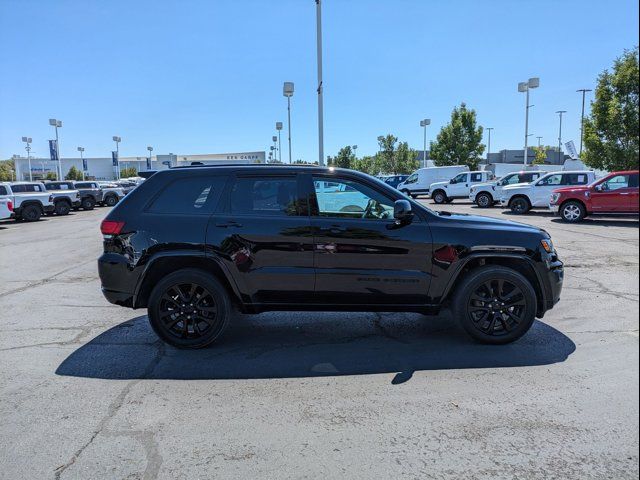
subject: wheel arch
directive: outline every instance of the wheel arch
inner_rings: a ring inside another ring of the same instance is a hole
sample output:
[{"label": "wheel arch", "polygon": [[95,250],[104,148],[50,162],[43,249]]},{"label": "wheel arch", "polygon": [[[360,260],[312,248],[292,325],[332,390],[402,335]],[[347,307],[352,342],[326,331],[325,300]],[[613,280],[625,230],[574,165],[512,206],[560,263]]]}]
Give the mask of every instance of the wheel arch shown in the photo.
[{"label": "wheel arch", "polygon": [[565,200],[561,203],[559,207],[559,211],[563,210],[562,209],[567,203],[572,202],[580,204],[584,209],[585,213],[588,214],[589,210],[586,204],[586,203],[579,199],[575,198],[570,198]]},{"label": "wheel arch", "polygon": [[531,207],[532,203],[531,200],[527,194],[521,193],[517,193],[519,194],[514,194],[509,200],[509,206],[511,206],[514,200],[518,199],[519,198],[525,199]]},{"label": "wheel arch", "polygon": [[545,294],[542,281],[533,264],[533,261],[526,256],[515,253],[511,254],[487,254],[483,253],[467,257],[452,276],[442,296],[442,303],[448,302],[467,273],[478,268],[489,265],[494,265],[509,268],[521,274],[530,282],[534,289],[536,294],[537,317],[541,319],[545,311]]},{"label": "wheel arch", "polygon": [[160,279],[171,273],[185,269],[197,269],[213,276],[225,287],[232,303],[241,304],[240,292],[233,278],[218,260],[200,253],[192,252],[180,254],[165,254],[152,257],[148,262],[137,284],[133,300],[133,308],[146,308],[151,292]]},{"label": "wheel arch", "polygon": [[44,207],[42,203],[38,200],[26,200],[21,202],[19,207],[15,208],[16,209],[23,209],[29,206],[34,206],[38,207],[41,211],[42,212],[44,212]]}]

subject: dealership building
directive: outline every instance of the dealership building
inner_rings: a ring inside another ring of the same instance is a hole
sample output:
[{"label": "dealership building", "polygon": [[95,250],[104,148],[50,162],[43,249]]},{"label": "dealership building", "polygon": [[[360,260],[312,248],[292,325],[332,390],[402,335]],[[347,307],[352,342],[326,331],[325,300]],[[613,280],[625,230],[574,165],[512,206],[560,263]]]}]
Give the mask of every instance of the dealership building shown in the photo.
[{"label": "dealership building", "polygon": [[[235,163],[242,164],[265,163],[267,154],[263,151],[255,152],[242,152],[211,154],[180,154],[152,155],[151,160],[151,170],[159,170],[177,166],[190,165],[194,162],[210,165]],[[116,171],[111,157],[85,157],[87,168],[85,175],[89,178],[97,180],[111,180],[116,178]],[[31,175],[34,180],[45,178],[48,173],[57,173],[57,163],[49,158],[42,158],[32,157],[30,162],[31,166]],[[14,155],[11,159],[15,161],[16,176],[18,180],[28,181],[30,177],[29,172],[29,161],[26,157]],[[133,167],[138,171],[147,170],[147,157],[120,157],[119,161],[120,169]],[[72,166],[82,171],[82,158],[61,158],[62,175],[64,177]]]}]

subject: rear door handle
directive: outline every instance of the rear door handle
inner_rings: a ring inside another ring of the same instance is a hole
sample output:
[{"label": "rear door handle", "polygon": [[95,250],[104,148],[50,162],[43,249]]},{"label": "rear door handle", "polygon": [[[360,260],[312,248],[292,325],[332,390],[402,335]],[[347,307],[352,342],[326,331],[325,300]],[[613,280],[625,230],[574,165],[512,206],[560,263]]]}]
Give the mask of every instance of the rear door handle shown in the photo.
[{"label": "rear door handle", "polygon": [[337,234],[346,232],[348,230],[344,227],[342,227],[338,225],[332,225],[328,230],[330,233]]},{"label": "rear door handle", "polygon": [[231,222],[222,223],[218,223],[217,222],[216,227],[224,228],[233,227],[242,227],[242,224],[239,223],[234,221],[229,221]]}]

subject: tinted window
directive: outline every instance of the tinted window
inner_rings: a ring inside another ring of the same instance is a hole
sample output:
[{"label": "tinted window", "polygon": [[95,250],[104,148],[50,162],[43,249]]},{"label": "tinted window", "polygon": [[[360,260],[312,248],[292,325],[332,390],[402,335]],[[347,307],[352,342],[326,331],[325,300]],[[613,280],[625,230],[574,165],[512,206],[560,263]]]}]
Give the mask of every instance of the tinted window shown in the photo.
[{"label": "tinted window", "polygon": [[[230,188],[229,209],[231,214],[270,216],[295,216],[299,214],[299,204],[297,190],[297,181],[295,177],[238,177]],[[333,184],[327,189],[336,189]]]},{"label": "tinted window", "polygon": [[537,185],[542,186],[552,186],[561,185],[562,183],[562,174],[553,174],[555,175],[550,175],[540,180]]},{"label": "tinted window", "polygon": [[154,213],[179,214],[212,214],[215,208],[221,195],[227,177],[214,176],[210,177],[202,177],[186,178],[175,180],[162,190],[162,191],[155,199],[147,211]]},{"label": "tinted window", "polygon": [[630,175],[617,175],[602,183],[603,190],[608,191],[614,191],[623,188],[628,188],[630,183]]},{"label": "tinted window", "polygon": [[572,174],[563,174],[563,178],[562,185],[586,185],[589,181],[587,174],[579,173]]},{"label": "tinted window", "polygon": [[393,218],[393,201],[380,193],[365,185],[351,180],[339,180],[337,189],[330,191],[319,189],[318,185],[324,183],[316,178],[313,179],[316,186],[316,197],[318,205],[318,212],[320,216],[329,217],[368,219],[386,219]]},{"label": "tinted window", "polygon": [[639,188],[639,174],[632,174],[631,176],[630,174],[629,187],[632,188]]},{"label": "tinted window", "polygon": [[519,180],[519,183],[529,183],[539,178],[541,174],[537,173],[526,173],[518,176]]},{"label": "tinted window", "polygon": [[14,193],[37,192],[42,192],[43,190],[41,186],[40,185],[32,184],[20,184],[16,185],[12,185],[12,189]]},{"label": "tinted window", "polygon": [[474,183],[481,182],[482,180],[482,173],[474,173],[472,174],[471,175],[471,182]]},{"label": "tinted window", "polygon": [[85,183],[81,182],[75,184],[76,188],[94,188],[92,184],[90,183]]},{"label": "tinted window", "polygon": [[8,193],[6,187],[2,186],[0,186],[0,195],[8,195]]}]

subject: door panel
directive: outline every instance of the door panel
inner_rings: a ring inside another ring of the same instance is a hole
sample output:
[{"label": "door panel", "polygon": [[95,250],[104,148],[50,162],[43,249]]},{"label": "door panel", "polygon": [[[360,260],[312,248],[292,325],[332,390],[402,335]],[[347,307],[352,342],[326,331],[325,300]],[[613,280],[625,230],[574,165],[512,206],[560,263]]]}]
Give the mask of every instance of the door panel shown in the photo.
[{"label": "door panel", "polygon": [[610,212],[625,212],[629,211],[630,205],[630,198],[633,189],[629,188],[629,175],[616,175],[602,182],[597,186],[600,188],[592,190],[592,207],[593,211]]},{"label": "door panel", "polygon": [[[393,199],[387,197],[372,186],[352,179],[333,179],[342,185],[341,190],[331,193],[317,192],[312,201],[312,212],[311,223],[314,231],[316,280],[316,300],[323,303],[352,304],[423,304],[427,302],[431,271],[431,237],[427,224],[416,217],[411,224],[394,228],[393,213]],[[314,177],[314,184],[319,186],[322,177]]]},{"label": "door panel", "polygon": [[239,288],[251,303],[298,303],[310,301],[314,292],[313,239],[306,201],[301,200],[296,176],[260,177],[237,177],[231,181],[226,196],[226,204],[222,213],[217,213],[211,217],[207,231],[207,246],[210,252],[220,256],[238,284]]}]

